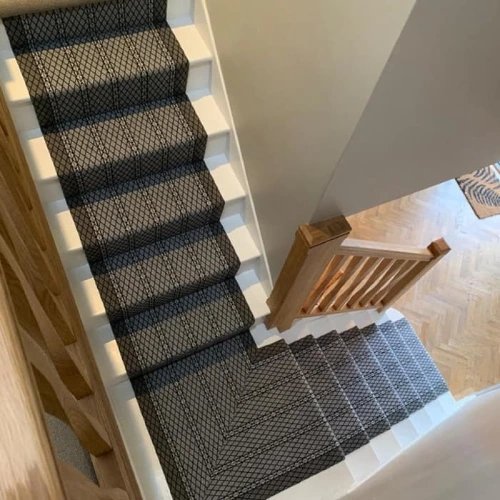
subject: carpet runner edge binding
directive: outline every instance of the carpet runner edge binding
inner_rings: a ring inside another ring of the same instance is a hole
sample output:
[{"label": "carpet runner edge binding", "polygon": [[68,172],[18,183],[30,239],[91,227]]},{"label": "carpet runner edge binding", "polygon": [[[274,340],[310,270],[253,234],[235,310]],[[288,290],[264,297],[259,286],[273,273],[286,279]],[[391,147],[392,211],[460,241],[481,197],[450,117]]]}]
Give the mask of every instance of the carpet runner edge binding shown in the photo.
[{"label": "carpet runner edge binding", "polygon": [[166,0],[112,0],[103,3],[4,19],[4,23],[31,96],[44,135],[144,417],[174,499],[266,498],[346,458],[344,457],[448,390],[446,384],[409,324],[403,320],[313,339],[309,337],[289,346],[282,342],[258,350],[248,330],[255,321],[235,278],[240,263],[220,223],[224,202],[203,160],[207,136],[185,93],[189,64],[165,19]]}]

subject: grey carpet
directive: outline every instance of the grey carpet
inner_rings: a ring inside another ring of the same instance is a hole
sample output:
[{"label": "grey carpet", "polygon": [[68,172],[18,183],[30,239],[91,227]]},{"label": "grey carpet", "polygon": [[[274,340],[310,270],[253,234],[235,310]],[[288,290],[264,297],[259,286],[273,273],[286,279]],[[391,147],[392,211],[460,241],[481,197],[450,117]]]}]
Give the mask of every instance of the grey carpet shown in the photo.
[{"label": "grey carpet", "polygon": [[207,135],[185,93],[189,64],[166,20],[166,0],[113,0],[107,2],[7,18],[4,23],[23,75],[84,249],[129,374],[134,377],[245,331],[253,324],[254,318],[234,278],[241,264],[220,222],[224,202],[204,162]]}]

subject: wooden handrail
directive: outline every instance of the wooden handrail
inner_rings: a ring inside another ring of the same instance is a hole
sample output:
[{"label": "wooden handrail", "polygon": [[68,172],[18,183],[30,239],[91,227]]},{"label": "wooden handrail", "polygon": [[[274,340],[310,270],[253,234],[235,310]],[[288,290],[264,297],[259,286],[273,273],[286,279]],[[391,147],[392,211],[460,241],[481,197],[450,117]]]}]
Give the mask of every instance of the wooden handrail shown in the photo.
[{"label": "wooden handrail", "polygon": [[293,245],[268,302],[271,312],[266,321],[266,327],[271,328],[275,327],[281,332],[290,328],[295,319],[306,317],[375,308],[382,311],[388,308],[438,262],[450,249],[444,240],[437,240],[426,248],[416,248],[400,245],[351,239],[347,238],[351,228],[344,217],[340,216],[317,224],[300,226]]},{"label": "wooden handrail", "polygon": [[429,261],[433,259],[433,255],[428,248],[416,248],[404,245],[347,238],[337,251],[337,254],[344,255],[388,258],[393,259],[408,259],[418,261]]},{"label": "wooden handrail", "polygon": [[71,7],[91,3],[103,2],[108,0],[0,0],[0,17],[6,17],[52,9]]}]

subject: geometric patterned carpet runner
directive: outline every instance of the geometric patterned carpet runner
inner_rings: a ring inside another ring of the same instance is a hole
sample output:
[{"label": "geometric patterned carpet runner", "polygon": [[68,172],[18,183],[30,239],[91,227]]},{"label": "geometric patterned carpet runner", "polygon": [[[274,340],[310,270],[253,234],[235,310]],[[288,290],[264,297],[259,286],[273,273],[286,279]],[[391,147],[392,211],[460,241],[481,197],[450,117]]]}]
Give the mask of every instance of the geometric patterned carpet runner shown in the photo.
[{"label": "geometric patterned carpet runner", "polygon": [[333,332],[315,341],[311,336],[288,347],[283,341],[258,350],[248,330],[255,320],[234,277],[241,265],[220,222],[224,202],[203,160],[208,137],[185,93],[189,64],[166,21],[166,0],[111,0],[106,2],[4,19],[4,23],[31,96],[38,119],[144,417],[174,499],[264,499],[344,459],[350,453],[448,390],[445,383],[409,324],[405,320],[339,334]]},{"label": "geometric patterned carpet runner", "polygon": [[203,160],[207,139],[204,129],[185,93],[189,64],[166,20],[166,0],[118,0],[7,18],[4,23],[33,102],[38,119],[129,375],[134,376],[147,372],[217,342],[248,330],[254,319],[235,279],[240,263],[220,223],[224,202]]},{"label": "geometric patterned carpet runner", "polygon": [[448,390],[446,384],[408,322],[404,319],[395,323],[389,322],[339,334],[333,332],[317,339],[308,337],[288,346],[283,341],[257,350],[249,333],[242,334],[134,380],[133,386],[172,493],[176,500],[265,499],[343,460],[348,455]]}]

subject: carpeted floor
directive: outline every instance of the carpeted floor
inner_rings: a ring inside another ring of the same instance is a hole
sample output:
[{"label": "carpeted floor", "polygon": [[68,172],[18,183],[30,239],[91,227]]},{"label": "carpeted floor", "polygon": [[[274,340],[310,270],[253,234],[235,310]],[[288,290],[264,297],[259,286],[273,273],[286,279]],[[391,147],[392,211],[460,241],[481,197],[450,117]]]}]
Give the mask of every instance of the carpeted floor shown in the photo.
[{"label": "carpeted floor", "polygon": [[235,279],[240,263],[220,223],[224,203],[205,164],[206,134],[185,92],[189,64],[165,20],[166,0],[114,0],[82,7],[5,19],[4,23],[26,82],[62,187],[157,452],[175,499],[266,498],[332,465],[448,389],[407,321],[338,334],[333,332],[317,340],[307,338],[290,346],[280,343],[258,350],[248,330],[254,320]]},{"label": "carpeted floor", "polygon": [[457,178],[458,184],[476,214],[480,219],[500,214],[500,169],[499,164],[495,164]]}]

